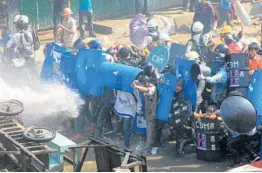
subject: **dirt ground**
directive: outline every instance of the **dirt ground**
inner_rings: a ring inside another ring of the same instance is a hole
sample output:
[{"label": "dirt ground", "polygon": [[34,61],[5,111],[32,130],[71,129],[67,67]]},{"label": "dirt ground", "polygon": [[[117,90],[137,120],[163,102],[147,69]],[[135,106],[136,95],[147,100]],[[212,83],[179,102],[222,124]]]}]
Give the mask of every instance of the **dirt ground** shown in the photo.
[{"label": "dirt ground", "polygon": [[[228,160],[222,162],[216,163],[210,163],[197,160],[195,154],[189,154],[183,157],[177,157],[175,154],[175,145],[171,143],[165,146],[160,150],[160,154],[156,156],[148,157],[148,165],[149,171],[170,172],[206,172],[224,171],[228,170]],[[162,15],[167,16],[172,23],[175,18],[178,26],[185,25],[178,33],[172,36],[173,42],[186,43],[190,36],[187,32],[192,22],[193,13],[182,13],[179,8],[173,8],[162,11],[153,12],[153,14]],[[104,21],[96,21],[96,23],[103,25],[108,26],[113,28],[113,33],[110,35],[97,35],[99,39],[101,39],[104,44],[104,47],[109,47],[112,45],[127,31],[129,22],[131,19],[127,17],[123,17]],[[44,48],[45,44],[52,41],[52,31],[48,31],[41,35],[42,43],[41,50],[37,52],[37,61],[40,67],[42,65],[44,58],[42,53],[42,49]],[[85,164],[84,169],[86,171],[95,171],[95,165],[94,158],[92,153],[88,156],[88,160]],[[253,25],[249,27],[245,27],[245,33],[250,37],[254,37],[255,33],[259,31],[261,25]],[[132,44],[130,43],[128,33],[121,42],[121,44],[128,45]],[[66,171],[70,171],[72,169],[66,165]],[[240,28],[237,26],[233,28],[237,32]],[[249,8],[250,4],[246,4],[247,8]],[[91,40],[88,37],[87,40]]]}]

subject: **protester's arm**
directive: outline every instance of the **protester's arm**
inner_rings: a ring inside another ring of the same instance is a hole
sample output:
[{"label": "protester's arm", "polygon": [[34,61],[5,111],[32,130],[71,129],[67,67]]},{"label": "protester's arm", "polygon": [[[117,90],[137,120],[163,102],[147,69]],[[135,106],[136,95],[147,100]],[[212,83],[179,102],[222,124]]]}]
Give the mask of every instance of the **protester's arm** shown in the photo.
[{"label": "protester's arm", "polygon": [[197,90],[197,98],[201,97],[202,94],[205,88],[205,80],[200,80],[199,83]]},{"label": "protester's arm", "polygon": [[170,30],[171,26],[171,24],[167,18],[163,16],[160,16],[160,18],[164,25],[164,29],[163,27],[162,32],[168,34]]},{"label": "protester's arm", "polygon": [[227,77],[224,76],[227,74],[223,74],[227,72],[220,72],[222,71],[219,72],[215,75],[211,77],[207,77],[205,78],[208,83],[214,84],[226,82],[223,80],[227,80]]},{"label": "protester's arm", "polygon": [[77,32],[76,27],[77,29],[76,24],[76,22],[74,21],[72,21],[72,28],[67,28],[61,24],[60,23],[60,28],[65,31],[70,32],[68,33],[75,34]]}]

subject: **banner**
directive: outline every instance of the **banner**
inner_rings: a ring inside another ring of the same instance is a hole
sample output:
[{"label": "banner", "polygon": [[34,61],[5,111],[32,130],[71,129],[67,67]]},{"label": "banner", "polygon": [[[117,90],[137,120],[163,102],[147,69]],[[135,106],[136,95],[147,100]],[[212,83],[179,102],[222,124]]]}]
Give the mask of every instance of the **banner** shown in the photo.
[{"label": "banner", "polygon": [[165,45],[161,45],[156,47],[150,52],[150,54],[148,58],[149,62],[156,68],[157,68],[159,73],[160,73],[165,69],[168,64],[169,60],[169,51],[168,47],[164,46]]},{"label": "banner", "polygon": [[176,75],[178,79],[180,79],[179,78],[184,80],[184,86],[183,91],[185,98],[187,98],[191,102],[193,106],[196,106],[197,98],[197,92],[196,94],[197,88],[196,81],[193,80],[191,74],[191,68],[193,64],[196,64],[196,62],[191,60],[187,60],[179,58],[176,58]]}]

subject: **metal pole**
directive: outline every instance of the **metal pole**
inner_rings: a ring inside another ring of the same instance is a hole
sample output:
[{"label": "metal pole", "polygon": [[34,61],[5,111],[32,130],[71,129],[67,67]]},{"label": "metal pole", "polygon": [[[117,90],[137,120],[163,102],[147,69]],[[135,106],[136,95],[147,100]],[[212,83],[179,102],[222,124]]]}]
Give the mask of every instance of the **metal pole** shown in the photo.
[{"label": "metal pole", "polygon": [[39,30],[39,5],[38,0],[36,0],[36,14],[37,12],[36,21],[36,29]]}]

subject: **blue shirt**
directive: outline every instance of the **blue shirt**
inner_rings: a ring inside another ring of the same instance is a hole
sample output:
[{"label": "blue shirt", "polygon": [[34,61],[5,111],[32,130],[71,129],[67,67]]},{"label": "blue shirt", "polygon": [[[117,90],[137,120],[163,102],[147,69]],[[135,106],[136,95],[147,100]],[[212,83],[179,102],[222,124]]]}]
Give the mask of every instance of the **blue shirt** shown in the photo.
[{"label": "blue shirt", "polygon": [[79,9],[83,11],[88,11],[92,10],[92,4],[91,0],[79,0]]},{"label": "blue shirt", "polygon": [[220,0],[220,4],[221,8],[226,10],[230,10],[232,6],[232,4],[231,0]]}]

